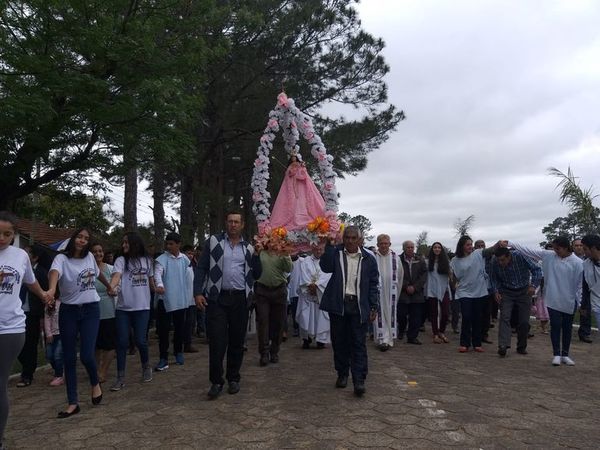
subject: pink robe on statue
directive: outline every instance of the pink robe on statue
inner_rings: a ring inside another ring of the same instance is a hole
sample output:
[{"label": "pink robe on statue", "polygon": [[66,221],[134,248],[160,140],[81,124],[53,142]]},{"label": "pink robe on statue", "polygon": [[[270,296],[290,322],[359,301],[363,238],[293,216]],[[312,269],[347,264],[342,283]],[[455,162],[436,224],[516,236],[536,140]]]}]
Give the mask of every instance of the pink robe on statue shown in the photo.
[{"label": "pink robe on statue", "polygon": [[294,162],[287,168],[285,176],[273,207],[270,222],[273,228],[282,226],[291,231],[305,229],[307,224],[319,216],[324,216],[325,206],[324,200],[314,183],[308,174],[304,165],[298,162]]}]

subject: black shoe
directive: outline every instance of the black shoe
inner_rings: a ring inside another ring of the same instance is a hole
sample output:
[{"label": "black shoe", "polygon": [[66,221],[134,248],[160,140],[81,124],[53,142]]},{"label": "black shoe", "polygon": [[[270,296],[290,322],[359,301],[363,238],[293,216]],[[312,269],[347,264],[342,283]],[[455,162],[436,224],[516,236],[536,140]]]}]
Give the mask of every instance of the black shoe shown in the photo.
[{"label": "black shoe", "polygon": [[338,376],[335,385],[336,388],[346,388],[348,380],[348,376],[347,375],[345,376]]},{"label": "black shoe", "polygon": [[388,344],[382,344],[379,346],[379,350],[382,352],[388,351],[390,347],[389,346]]},{"label": "black shoe", "polygon": [[490,329],[495,328],[494,322],[493,324],[492,322],[489,326]]},{"label": "black shoe", "polygon": [[416,338],[414,339],[409,339],[408,338],[407,343],[417,345],[422,345],[422,343]]},{"label": "black shoe", "polygon": [[321,342],[317,342],[316,347],[318,349],[322,349],[326,348],[326,345],[325,344]]},{"label": "black shoe", "polygon": [[590,336],[579,336],[579,340],[586,343],[592,343],[592,338],[591,340]]},{"label": "black shoe", "polygon": [[420,332],[426,332],[426,330],[425,326],[421,326],[419,329]]},{"label": "black shoe", "polygon": [[102,400],[103,396],[102,392],[99,396],[95,397],[92,396],[91,399],[93,405],[96,406],[100,404]]},{"label": "black shoe", "polygon": [[220,394],[222,392],[223,386],[222,384],[212,384],[207,394],[207,395],[210,400],[216,399]]},{"label": "black shoe", "polygon": [[503,346],[500,346],[498,349],[498,355],[501,357],[505,357],[507,353],[507,347]]},{"label": "black shoe", "polygon": [[362,397],[365,394],[366,390],[364,383],[365,382],[358,382],[354,384],[354,395],[358,397]]},{"label": "black shoe", "polygon": [[279,358],[278,354],[271,354],[270,357],[269,361],[272,363],[276,363],[275,364],[279,362]]},{"label": "black shoe", "polygon": [[230,381],[228,385],[228,393],[233,395],[234,394],[238,393],[240,389],[240,386],[239,382],[234,381]]},{"label": "black shoe", "polygon": [[80,408],[78,404],[75,409],[71,412],[64,411],[60,411],[57,416],[57,418],[63,419],[61,418],[67,418],[79,413],[80,412]]},{"label": "black shoe", "polygon": [[400,342],[401,341],[404,339],[404,334],[398,334],[397,338]]},{"label": "black shoe", "polygon": [[453,328],[453,333],[455,334],[459,334],[459,330],[457,328]]},{"label": "black shoe", "polygon": [[294,328],[292,336],[295,337],[299,337],[299,330],[295,329]]},{"label": "black shoe", "polygon": [[309,349],[310,347],[310,341],[306,339],[303,340],[302,349]]},{"label": "black shoe", "polygon": [[267,353],[260,356],[259,364],[261,367],[265,366],[269,364],[269,354]]},{"label": "black shoe", "polygon": [[528,353],[526,349],[524,348],[517,348],[517,353],[518,353],[522,355],[527,355]]}]

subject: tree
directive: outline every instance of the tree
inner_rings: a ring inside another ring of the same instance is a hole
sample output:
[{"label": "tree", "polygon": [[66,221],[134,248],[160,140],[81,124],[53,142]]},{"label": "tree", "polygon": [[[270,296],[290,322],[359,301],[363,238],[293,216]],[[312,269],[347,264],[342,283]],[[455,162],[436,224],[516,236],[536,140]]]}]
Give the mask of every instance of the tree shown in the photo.
[{"label": "tree", "polygon": [[473,224],[475,219],[475,215],[471,215],[464,219],[458,217],[454,223],[454,230],[456,231],[455,236],[459,237],[467,235]]},{"label": "tree", "polygon": [[186,149],[181,140],[190,142],[189,134],[183,132],[191,121],[191,112],[199,108],[198,91],[188,92],[183,82],[192,72],[199,76],[206,51],[202,32],[212,17],[212,1],[118,1],[86,2],[33,0],[27,1],[4,1],[0,11],[0,166],[2,167],[0,209],[10,208],[17,199],[33,192],[41,186],[71,174],[93,169],[107,178],[126,173],[129,168],[118,169],[125,149],[136,155],[132,165],[139,167],[158,147],[169,148],[171,152]]},{"label": "tree", "polygon": [[[204,93],[205,102],[196,131],[196,157],[187,169],[182,186],[193,186],[192,190],[182,191],[182,229],[193,228],[193,220],[199,225],[197,236],[204,235],[206,222],[211,233],[223,226],[223,209],[242,206],[247,216],[251,203],[250,178],[259,138],[282,84],[288,94],[304,112],[311,116],[330,153],[335,157],[335,168],[340,176],[357,173],[365,167],[368,154],[381,145],[404,117],[403,113],[387,102],[387,87],[383,79],[389,69],[381,54],[385,43],[363,31],[352,0],[240,0],[227,2],[229,13],[222,16],[224,21],[214,28],[207,39],[225,39],[228,44],[227,51],[211,53]],[[331,102],[364,111],[364,116],[354,120],[325,116],[322,108]],[[273,198],[279,186],[284,170],[272,165],[270,187]],[[286,165],[286,158],[280,146],[276,145],[272,156]],[[246,216],[247,231],[252,234],[253,220]],[[314,172],[314,164],[305,157],[309,171]],[[308,157],[308,148],[302,143],[301,152]],[[197,199],[206,202],[200,206]]]},{"label": "tree", "polygon": [[107,232],[111,224],[108,218],[111,216],[112,212],[103,208],[107,202],[107,198],[101,198],[78,191],[65,190],[52,184],[43,187],[37,193],[23,197],[17,202],[15,212],[22,217],[33,218],[51,226],[66,228],[90,227],[95,233],[103,234]]},{"label": "tree", "polygon": [[369,219],[362,215],[351,216],[347,213],[343,212],[338,215],[339,220],[347,226],[352,225],[356,226],[362,231],[364,242],[371,241],[374,237],[373,235],[369,234],[372,230],[372,223]]},{"label": "tree", "polygon": [[417,253],[424,256],[427,254],[428,246],[428,231],[424,230],[420,232],[416,239],[415,244],[416,249]]},{"label": "tree", "polygon": [[594,206],[594,199],[598,198],[593,192],[592,186],[584,190],[580,185],[580,183],[574,175],[569,166],[566,174],[551,166],[548,170],[550,175],[559,178],[560,180],[556,187],[560,190],[560,202],[568,205],[579,232],[583,234],[594,233],[598,233],[600,229],[600,221],[598,213],[598,207]]}]

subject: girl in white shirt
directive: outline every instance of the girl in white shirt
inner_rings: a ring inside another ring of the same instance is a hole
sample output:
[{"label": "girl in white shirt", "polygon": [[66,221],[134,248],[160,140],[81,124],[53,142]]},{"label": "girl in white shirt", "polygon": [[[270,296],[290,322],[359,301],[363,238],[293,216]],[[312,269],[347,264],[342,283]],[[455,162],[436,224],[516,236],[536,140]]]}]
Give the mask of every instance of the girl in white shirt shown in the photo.
[{"label": "girl in white shirt", "polygon": [[152,381],[152,370],[149,364],[149,358],[147,338],[151,296],[151,289],[154,290],[154,282],[153,261],[147,253],[141,236],[134,232],[127,232],[123,238],[122,243],[122,255],[115,260],[111,282],[113,288],[120,286],[115,314],[117,333],[117,379],[111,388],[112,391],[119,391],[125,386],[124,382],[126,363],[126,356],[129,343],[129,328],[133,327],[134,339],[139,352],[142,369],[142,382],[148,382]]},{"label": "girl in white shirt", "polygon": [[58,418],[66,418],[78,413],[80,409],[78,400],[76,367],[77,355],[77,342],[79,336],[80,348],[80,359],[88,374],[91,387],[91,400],[93,405],[98,405],[102,399],[102,391],[99,383],[95,358],[95,348],[99,322],[99,298],[95,285],[97,276],[106,287],[110,287],[108,281],[100,272],[93,256],[90,252],[90,231],[83,227],[73,234],[63,254],[56,255],[49,272],[49,292],[53,298],[58,286],[60,292],[61,308],[59,316],[59,326],[63,349],[64,372],[68,401],[67,409],[58,413]]},{"label": "girl in white shirt", "polygon": [[13,243],[16,230],[16,216],[1,210],[0,215],[0,446],[1,448],[9,410],[7,390],[9,376],[13,365],[25,342],[25,314],[22,308],[22,302],[19,296],[21,287],[24,283],[36,296],[47,302],[49,296],[42,289],[35,278],[29,257],[25,251],[11,245]]},{"label": "girl in white shirt", "polygon": [[485,267],[484,253],[492,253],[498,247],[499,243],[489,249],[480,249],[474,250],[472,238],[464,234],[458,241],[456,249],[456,255],[451,261],[450,266],[457,283],[455,298],[460,301],[462,319],[459,352],[466,353],[472,344],[476,352],[483,352],[482,343],[482,325],[484,305],[488,298],[488,282]]},{"label": "girl in white shirt", "polygon": [[426,288],[426,298],[429,305],[430,315],[429,317],[431,322],[433,334],[433,342],[438,344],[441,343],[448,343],[449,341],[445,334],[446,325],[448,321],[450,300],[450,286],[449,282],[450,274],[450,270],[448,257],[444,248],[440,242],[435,242],[431,247],[428,257],[428,276]]}]

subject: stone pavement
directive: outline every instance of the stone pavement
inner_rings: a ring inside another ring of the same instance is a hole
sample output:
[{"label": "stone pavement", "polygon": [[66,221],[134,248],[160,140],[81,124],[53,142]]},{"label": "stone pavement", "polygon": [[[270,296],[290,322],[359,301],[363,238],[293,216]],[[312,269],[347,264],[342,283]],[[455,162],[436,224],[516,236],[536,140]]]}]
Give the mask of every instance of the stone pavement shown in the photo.
[{"label": "stone pavement", "polygon": [[[137,356],[128,357],[127,387],[117,394],[106,390],[101,406],[91,407],[89,390],[80,379],[81,414],[65,420],[54,419],[56,413],[66,405],[64,387],[54,388],[46,386],[47,373],[38,371],[34,384],[25,389],[10,388],[12,407],[6,437],[9,448],[245,448],[429,448],[598,448],[600,440],[597,413],[600,395],[600,335],[593,344],[579,343],[575,334],[571,353],[577,365],[573,367],[552,367],[549,337],[539,334],[530,341],[528,356],[512,353],[504,360],[497,358],[495,344],[486,346],[487,353],[457,353],[457,335],[452,335],[450,344],[434,345],[427,334],[421,332],[422,346],[399,343],[390,352],[382,353],[369,344],[370,369],[366,394],[361,400],[352,396],[352,388],[336,389],[331,350],[301,350],[299,338],[293,338],[283,345],[280,364],[259,368],[255,340],[251,337],[242,373],[242,390],[236,395],[222,394],[216,401],[206,401],[208,347],[202,344],[200,353],[186,356],[185,366],[172,366],[166,372],[156,373],[151,383],[141,384]],[[151,339],[152,362],[156,360],[158,341]]]}]

